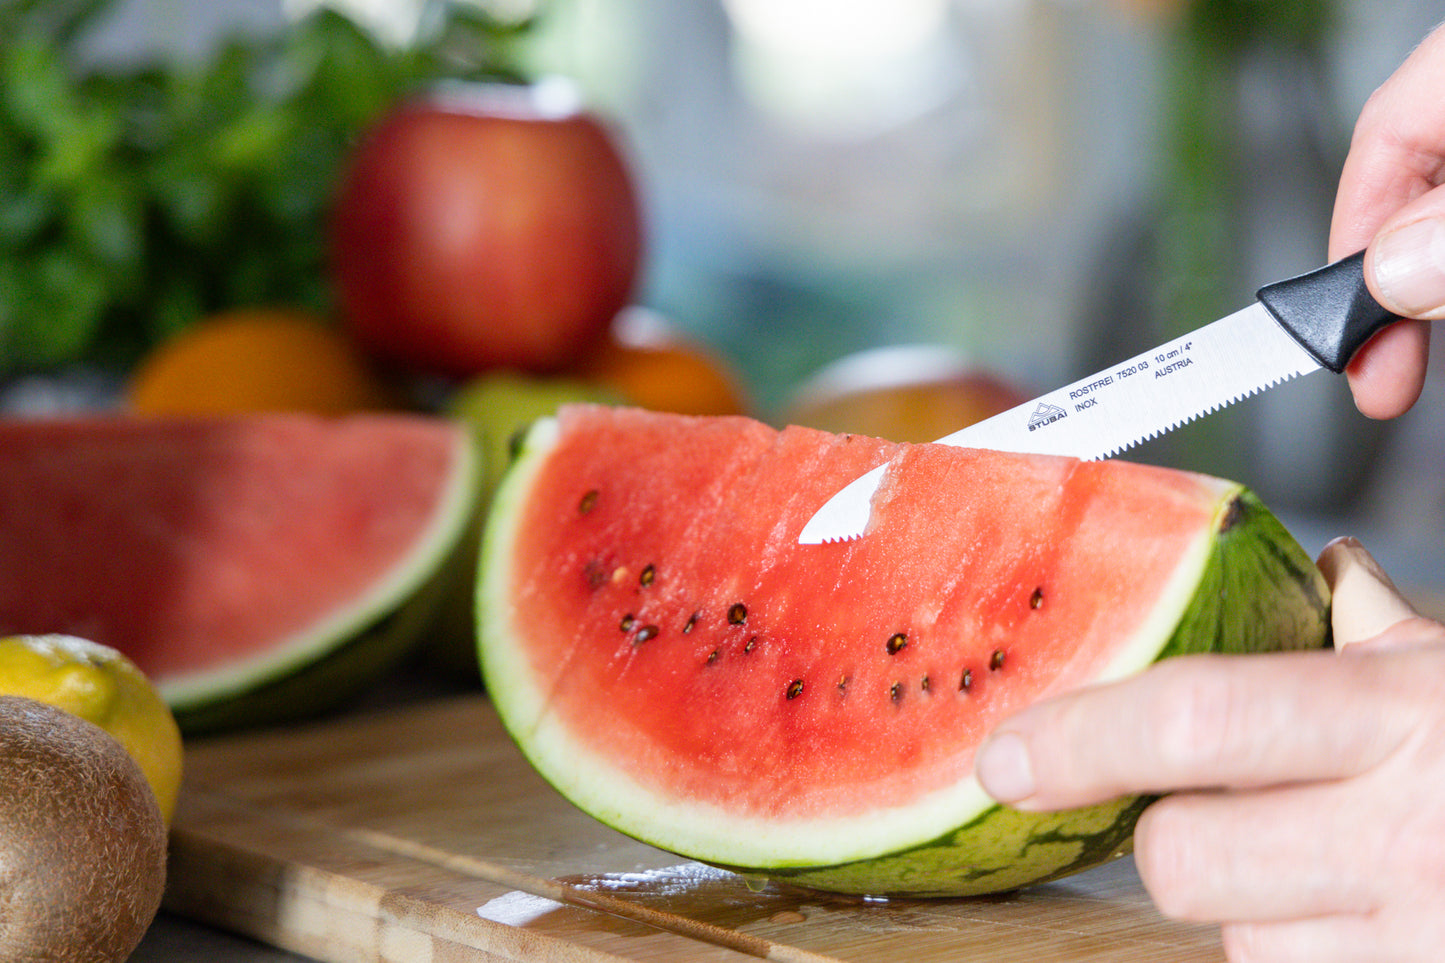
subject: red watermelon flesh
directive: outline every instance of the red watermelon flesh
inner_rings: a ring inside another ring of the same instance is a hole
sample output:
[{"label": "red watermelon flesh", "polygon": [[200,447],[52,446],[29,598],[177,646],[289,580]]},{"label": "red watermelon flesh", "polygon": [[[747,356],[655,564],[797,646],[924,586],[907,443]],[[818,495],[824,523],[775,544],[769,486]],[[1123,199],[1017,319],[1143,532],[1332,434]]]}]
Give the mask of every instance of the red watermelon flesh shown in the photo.
[{"label": "red watermelon flesh", "polygon": [[471,500],[472,456],[465,432],[449,421],[401,415],[369,415],[331,420],[305,416],[271,415],[218,420],[147,420],[117,417],[0,421],[0,633],[70,633],[112,646],[129,656],[177,708],[224,698],[320,659],[402,604],[439,565],[459,536]]},{"label": "red watermelon flesh", "polygon": [[[702,860],[752,867],[825,865],[875,857],[927,843],[985,812],[990,804],[971,776],[974,746],[1008,713],[1051,693],[1135,671],[1161,655],[1190,608],[1221,537],[1241,510],[1242,486],[1219,479],[1119,461],[1101,462],[889,442],[791,427],[781,432],[745,419],[693,419],[616,409],[572,406],[530,436],[521,460],[495,502],[484,553],[480,598],[485,676],[504,720],[538,770],[574,802],[621,830]],[[798,546],[796,536],[813,511],[849,480],[883,462],[890,463],[866,536],[848,543]],[[1270,625],[1241,633],[1244,641],[1268,633],[1270,646],[1319,645],[1323,591],[1307,559],[1283,552],[1312,600],[1296,629]]]},{"label": "red watermelon flesh", "polygon": [[[817,807],[842,813],[910,799],[971,771],[972,746],[1025,694],[1033,699],[1055,679],[1097,678],[1115,652],[1093,639],[1125,639],[1150,616],[1175,568],[1199,555],[1219,499],[1220,482],[1145,467],[1006,456],[894,446],[877,440],[718,422],[675,440],[661,422],[650,440],[620,419],[577,431],[588,443],[558,449],[534,489],[523,527],[541,537],[518,551],[515,616],[538,642],[526,652],[535,672],[553,677],[548,707],[643,779],[658,775],[690,798],[723,798],[764,815]],[[894,456],[907,485],[885,484],[874,530],[858,545],[795,546],[798,522],[849,479]],[[619,464],[607,454],[623,446],[676,446],[663,479],[650,459]],[[608,691],[616,717],[638,728],[589,726],[594,692]],[[1014,494],[1005,513],[979,497],[951,499],[948,492],[1002,487]],[[1112,572],[1096,564],[1109,545],[1125,546],[1138,563]],[[938,544],[948,530],[973,533],[940,565]],[[569,556],[583,563],[558,573],[556,559]],[[586,514],[576,508],[590,490],[598,495]],[[559,581],[561,586],[529,592],[529,584]],[[606,482],[595,471],[599,452],[606,463]],[[725,734],[737,732],[745,753]],[[649,625],[657,635],[636,641]],[[1100,609],[1100,593],[1116,601]]]}]

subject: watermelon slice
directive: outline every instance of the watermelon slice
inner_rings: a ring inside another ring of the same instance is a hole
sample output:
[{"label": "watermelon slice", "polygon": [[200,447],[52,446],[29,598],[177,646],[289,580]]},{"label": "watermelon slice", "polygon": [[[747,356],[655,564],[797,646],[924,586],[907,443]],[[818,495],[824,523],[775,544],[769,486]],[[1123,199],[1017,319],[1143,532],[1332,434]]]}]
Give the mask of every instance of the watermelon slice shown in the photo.
[{"label": "watermelon slice", "polygon": [[430,618],[451,556],[470,518],[475,490],[475,456],[467,431],[452,421],[409,415],[365,415],[332,420],[292,414],[211,420],[154,420],[113,417],[0,421],[0,634],[72,633],[115,648],[128,655],[155,684],[187,732],[296,717],[334,706],[397,661]]},{"label": "watermelon slice", "polygon": [[[494,504],[484,544],[479,596],[481,649],[486,682],[505,725],[539,772],[579,807],[627,834],[690,858],[793,883],[856,894],[962,895],[1010,889],[1075,872],[1127,851],[1135,818],[1149,800],[1130,798],[1064,814],[1025,814],[1000,807],[985,796],[971,773],[976,745],[1004,716],[1041,697],[1132,673],[1166,655],[1322,646],[1327,639],[1327,588],[1309,558],[1268,511],[1240,484],[1123,461],[1094,462],[882,441],[790,427],[781,432],[742,418],[702,419],[575,405],[534,427]],[[891,463],[866,536],[849,543],[803,546],[795,542],[805,520],[840,485],[882,461]]]}]

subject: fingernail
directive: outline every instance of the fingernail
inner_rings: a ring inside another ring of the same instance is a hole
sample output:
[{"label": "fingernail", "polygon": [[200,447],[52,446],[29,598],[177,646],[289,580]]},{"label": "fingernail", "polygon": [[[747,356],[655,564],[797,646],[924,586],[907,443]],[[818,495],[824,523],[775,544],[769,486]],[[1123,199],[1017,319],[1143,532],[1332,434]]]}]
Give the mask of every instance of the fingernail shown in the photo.
[{"label": "fingernail", "polygon": [[992,736],[983,743],[975,757],[975,774],[986,792],[999,802],[1012,803],[1022,801],[1033,795],[1036,788],[1031,764],[1024,739],[1013,733],[1006,732]]},{"label": "fingernail", "polygon": [[1386,306],[1396,313],[1410,317],[1433,318],[1445,313],[1445,222],[1435,218],[1426,218],[1398,228],[1380,237],[1373,250],[1373,263],[1375,279]]}]

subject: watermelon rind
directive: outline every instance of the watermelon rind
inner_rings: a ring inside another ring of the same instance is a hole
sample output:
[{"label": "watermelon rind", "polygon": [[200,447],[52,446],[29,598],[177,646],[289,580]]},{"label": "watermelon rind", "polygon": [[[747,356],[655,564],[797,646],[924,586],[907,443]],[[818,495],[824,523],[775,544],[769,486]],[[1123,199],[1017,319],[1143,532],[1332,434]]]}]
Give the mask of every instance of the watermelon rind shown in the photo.
[{"label": "watermelon rind", "polygon": [[[1059,813],[1026,813],[998,804],[987,804],[972,821],[936,839],[891,856],[826,867],[770,867],[770,875],[793,884],[861,895],[978,895],[1044,883],[1094,867],[1131,851],[1132,831],[1139,816],[1156,796],[1131,796]],[[1207,563],[1176,626],[1154,657],[1134,667],[1137,671],[1160,659],[1195,654],[1243,654],[1322,647],[1329,643],[1329,590],[1317,568],[1280,522],[1252,492],[1240,486],[1223,504]]]},{"label": "watermelon rind", "polygon": [[158,691],[171,707],[181,730],[190,736],[228,729],[280,724],[330,711],[357,697],[364,688],[411,654],[425,634],[437,624],[448,585],[456,578],[455,567],[465,559],[465,537],[474,514],[480,467],[476,446],[463,427],[458,424],[455,462],[427,527],[404,556],[352,606],[337,610],[290,639],[283,639],[255,657],[186,676],[173,676],[157,682]]},{"label": "watermelon rind", "polygon": [[[488,689],[502,719],[527,759],[560,793],[589,814],[625,834],[666,850],[745,874],[823,890],[873,896],[963,896],[1017,889],[1089,868],[1128,852],[1134,822],[1151,800],[1134,796],[1064,813],[1024,813],[996,804],[971,776],[902,807],[855,817],[749,820],[708,804],[658,798],[655,792],[585,751],[548,707],[545,680],[534,679],[518,629],[509,623],[510,547],[519,537],[519,510],[559,435],[559,425],[551,418],[534,424],[513,467],[495,496],[483,546],[477,599],[481,653]],[[1265,506],[1244,486],[1220,481],[1215,523],[1183,558],[1143,626],[1094,682],[1135,674],[1160,658],[1207,652],[1236,653],[1320,647],[1328,643],[1328,589],[1309,557]]]},{"label": "watermelon rind", "polygon": [[581,402],[620,404],[622,399],[606,388],[563,376],[541,377],[501,369],[481,374],[455,391],[445,404],[448,415],[466,426],[472,434],[478,459],[476,499],[457,559],[449,567],[455,576],[443,591],[437,629],[425,645],[426,660],[451,679],[481,685],[477,654],[475,607],[476,573],[482,533],[494,493],[512,460],[511,448],[533,421],[553,414],[563,404]]},{"label": "watermelon rind", "polygon": [[296,653],[293,658],[272,662],[253,675],[254,667],[213,678],[212,687],[192,694],[186,701],[171,695],[172,711],[182,732],[189,736],[210,734],[228,730],[285,724],[331,712],[358,698],[369,684],[405,661],[439,621],[455,561],[438,556],[413,570],[423,575],[434,565],[436,570],[417,588],[400,593],[405,597],[393,611],[376,613],[370,623],[350,622],[340,625],[341,637],[322,637],[311,653]]}]

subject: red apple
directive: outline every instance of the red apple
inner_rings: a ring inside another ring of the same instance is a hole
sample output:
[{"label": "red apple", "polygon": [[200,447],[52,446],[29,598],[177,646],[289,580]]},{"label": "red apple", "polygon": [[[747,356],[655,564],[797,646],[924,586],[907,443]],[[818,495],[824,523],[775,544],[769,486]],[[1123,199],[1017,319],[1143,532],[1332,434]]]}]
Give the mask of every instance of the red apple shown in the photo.
[{"label": "red apple", "polygon": [[499,367],[546,373],[570,366],[602,338],[616,313],[629,302],[642,258],[642,216],[630,171],[607,127],[552,81],[536,85],[460,84],[437,89],[391,110],[358,146],[341,180],[332,219],[331,265],[345,323],[359,343],[376,356],[404,368],[463,377]]}]

